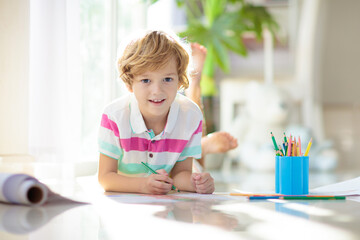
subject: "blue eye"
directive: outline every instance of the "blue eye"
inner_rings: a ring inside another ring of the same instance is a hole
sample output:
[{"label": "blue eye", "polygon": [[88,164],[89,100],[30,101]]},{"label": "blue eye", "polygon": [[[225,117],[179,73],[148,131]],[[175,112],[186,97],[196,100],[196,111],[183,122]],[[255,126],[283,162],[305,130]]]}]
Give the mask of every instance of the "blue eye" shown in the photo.
[{"label": "blue eye", "polygon": [[165,80],[163,81],[167,82],[171,82],[173,79],[168,77],[163,79]]},{"label": "blue eye", "polygon": [[148,79],[142,79],[141,82],[144,83],[149,83],[151,81]]}]

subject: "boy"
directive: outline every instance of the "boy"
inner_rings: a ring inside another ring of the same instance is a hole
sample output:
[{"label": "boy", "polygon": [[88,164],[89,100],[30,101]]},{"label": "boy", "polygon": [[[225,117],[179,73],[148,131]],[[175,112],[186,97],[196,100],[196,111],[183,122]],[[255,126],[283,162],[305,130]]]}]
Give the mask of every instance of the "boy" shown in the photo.
[{"label": "boy", "polygon": [[[201,158],[202,114],[198,106],[187,98],[177,93],[179,89],[188,87],[187,69],[189,62],[189,56],[185,49],[175,37],[160,31],[152,31],[139,38],[134,40],[127,45],[118,63],[118,69],[121,77],[131,94],[121,98],[107,106],[103,115],[99,135],[100,156],[98,180],[106,191],[134,192],[154,194],[165,194],[169,192],[173,184],[180,190],[202,193],[212,193],[214,189],[214,180],[208,173],[192,173],[192,164],[193,158]],[[147,169],[140,162],[145,162],[159,174],[148,175]]]}]

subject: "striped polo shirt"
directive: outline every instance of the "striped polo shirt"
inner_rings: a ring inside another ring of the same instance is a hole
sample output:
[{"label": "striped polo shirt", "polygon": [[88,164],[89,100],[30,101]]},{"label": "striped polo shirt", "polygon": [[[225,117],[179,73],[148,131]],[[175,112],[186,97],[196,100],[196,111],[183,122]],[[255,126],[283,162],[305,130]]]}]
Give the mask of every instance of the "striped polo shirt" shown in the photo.
[{"label": "striped polo shirt", "polygon": [[99,152],[118,161],[118,173],[129,176],[145,176],[149,174],[149,170],[144,167],[141,162],[146,162],[153,170],[164,169],[169,173],[177,162],[182,161],[190,157],[197,158],[201,158],[202,117],[202,112],[196,104],[186,97],[180,94],[177,95],[170,108],[165,128],[161,133],[155,136],[152,130],[147,129],[134,94],[132,93],[114,101],[106,107],[102,116],[101,125],[99,131]]}]

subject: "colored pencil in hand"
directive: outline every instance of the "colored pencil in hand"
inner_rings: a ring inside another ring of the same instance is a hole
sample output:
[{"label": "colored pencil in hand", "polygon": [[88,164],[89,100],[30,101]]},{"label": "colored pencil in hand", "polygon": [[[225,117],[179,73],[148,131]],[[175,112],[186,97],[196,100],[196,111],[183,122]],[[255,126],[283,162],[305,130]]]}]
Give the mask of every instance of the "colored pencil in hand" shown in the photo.
[{"label": "colored pencil in hand", "polygon": [[[145,163],[143,162],[141,162],[144,166],[154,174],[160,174],[158,173]],[[175,191],[180,192],[173,184],[172,186],[172,190],[177,190]]]}]

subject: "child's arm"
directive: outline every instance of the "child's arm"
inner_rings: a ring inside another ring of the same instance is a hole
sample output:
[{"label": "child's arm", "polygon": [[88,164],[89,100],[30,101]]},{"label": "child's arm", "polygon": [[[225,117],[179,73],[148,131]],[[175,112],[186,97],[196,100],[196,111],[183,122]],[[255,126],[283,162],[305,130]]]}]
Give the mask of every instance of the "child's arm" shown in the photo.
[{"label": "child's arm", "polygon": [[99,166],[98,179],[105,191],[128,192],[146,193],[155,194],[164,194],[168,193],[171,189],[173,182],[173,180],[169,178],[165,170],[160,170],[156,171],[160,174],[152,174],[147,177],[129,177],[121,175],[117,173],[117,166],[118,162],[114,159],[107,156],[103,154],[100,154]]},{"label": "child's arm", "polygon": [[185,160],[181,162],[177,162],[171,172],[174,181],[174,185],[180,190],[201,193],[213,193],[215,189],[214,186],[214,181],[212,177],[211,177],[209,173],[192,173],[192,168],[193,158],[190,157]]},{"label": "child's arm", "polygon": [[179,190],[186,191],[195,192],[195,188],[192,184],[191,182],[192,168],[192,164],[193,158],[190,157],[185,160],[180,162],[177,162],[174,166],[171,172],[171,175],[173,179],[174,183],[174,184]]}]

